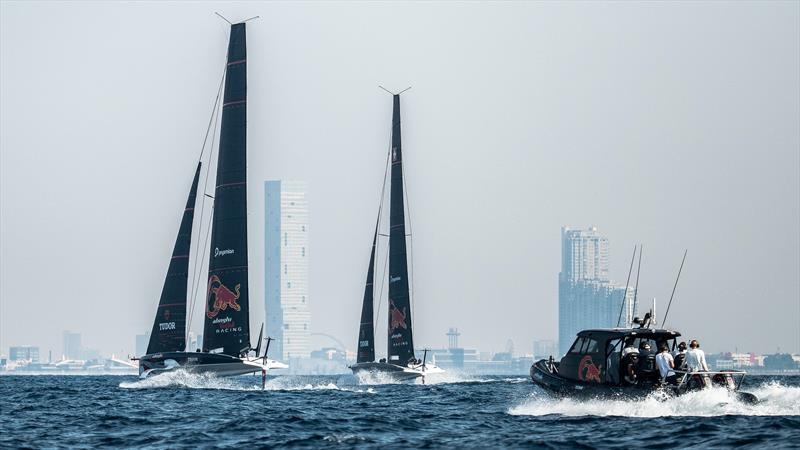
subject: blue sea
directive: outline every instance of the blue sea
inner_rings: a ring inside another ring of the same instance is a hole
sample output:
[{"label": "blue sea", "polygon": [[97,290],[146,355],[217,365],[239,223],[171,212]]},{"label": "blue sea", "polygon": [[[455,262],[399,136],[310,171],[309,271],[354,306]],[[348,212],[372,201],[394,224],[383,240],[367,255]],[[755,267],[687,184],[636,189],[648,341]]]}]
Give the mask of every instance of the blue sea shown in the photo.
[{"label": "blue sea", "polygon": [[556,399],[533,385],[527,377],[443,375],[424,384],[385,384],[381,380],[357,379],[351,375],[316,377],[281,376],[269,379],[263,391],[259,375],[222,379],[176,372],[141,381],[132,376],[0,376],[0,447],[11,448],[109,447],[174,448],[336,447],[381,448],[657,448],[800,448],[800,377],[747,377],[743,390],[755,393],[762,401],[754,406],[733,401],[724,390],[709,390],[667,400],[653,396],[632,401]]}]

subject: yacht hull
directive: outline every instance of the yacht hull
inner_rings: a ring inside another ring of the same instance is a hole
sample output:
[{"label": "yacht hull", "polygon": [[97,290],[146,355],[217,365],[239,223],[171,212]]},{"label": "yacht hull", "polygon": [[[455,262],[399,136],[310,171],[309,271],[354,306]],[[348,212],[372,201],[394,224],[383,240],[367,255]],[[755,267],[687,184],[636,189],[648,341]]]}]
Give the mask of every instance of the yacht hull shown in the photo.
[{"label": "yacht hull", "polygon": [[350,367],[354,375],[367,374],[372,374],[384,376],[392,379],[396,381],[409,381],[418,378],[424,378],[426,375],[445,372],[434,365],[427,364],[424,367],[421,365],[409,367],[405,367],[393,364],[377,362],[356,363]]},{"label": "yacht hull", "polygon": [[163,373],[181,370],[191,373],[202,374],[212,374],[219,377],[227,377],[260,372],[272,369],[289,367],[284,364],[268,359],[265,364],[263,358],[249,359],[244,359],[222,354],[216,354],[196,352],[164,352],[144,356],[139,359],[139,378],[143,379]]}]

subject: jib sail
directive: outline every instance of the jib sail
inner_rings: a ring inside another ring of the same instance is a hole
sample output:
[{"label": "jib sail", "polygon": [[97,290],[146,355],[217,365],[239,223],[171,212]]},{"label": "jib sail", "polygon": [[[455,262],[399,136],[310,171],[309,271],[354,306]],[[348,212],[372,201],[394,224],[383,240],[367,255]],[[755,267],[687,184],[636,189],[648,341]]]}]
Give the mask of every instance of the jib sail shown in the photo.
[{"label": "jib sail", "polygon": [[374,337],[373,308],[374,302],[374,291],[373,287],[374,279],[374,272],[376,245],[378,230],[378,225],[377,223],[372,245],[363,300],[360,327],[357,350],[357,363],[368,362],[372,362],[375,360]]},{"label": "jib sail", "polygon": [[185,351],[185,343],[188,270],[195,202],[201,166],[199,161],[186,204],[162,291],[147,350],[147,354],[171,351]]}]

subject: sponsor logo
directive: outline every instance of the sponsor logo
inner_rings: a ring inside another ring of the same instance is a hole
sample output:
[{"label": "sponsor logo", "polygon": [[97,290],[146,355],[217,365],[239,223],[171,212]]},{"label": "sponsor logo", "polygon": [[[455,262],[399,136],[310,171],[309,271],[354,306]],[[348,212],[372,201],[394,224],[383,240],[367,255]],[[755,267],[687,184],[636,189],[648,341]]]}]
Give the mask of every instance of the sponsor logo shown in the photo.
[{"label": "sponsor logo", "polygon": [[392,161],[395,162],[397,161],[397,151],[396,153],[397,148],[395,147],[393,147],[392,150]]},{"label": "sponsor logo", "polygon": [[217,275],[213,275],[209,278],[208,289],[208,303],[210,307],[206,314],[209,319],[215,318],[220,312],[225,310],[229,307],[235,311],[240,311],[241,307],[237,302],[240,296],[240,284],[237,283],[233,291],[223,284]]},{"label": "sponsor logo", "polygon": [[367,340],[363,340],[359,342],[359,347],[369,347],[369,341]]},{"label": "sponsor logo", "polygon": [[220,250],[219,248],[215,248],[214,251],[214,257],[224,256],[229,254],[233,254],[235,253],[234,249],[226,249]]},{"label": "sponsor logo", "polygon": [[402,279],[400,276],[398,276],[394,277],[390,276],[390,283],[393,283]]},{"label": "sponsor logo", "polygon": [[166,322],[164,323],[159,323],[159,331],[175,330],[176,328],[176,323],[174,322]]},{"label": "sponsor logo", "polygon": [[601,382],[600,376],[601,374],[601,366],[597,366],[593,363],[591,355],[585,355],[581,360],[579,364],[578,371],[578,376],[579,380],[586,381],[591,381],[599,383]]},{"label": "sponsor logo", "polygon": [[389,313],[390,321],[389,328],[389,333],[393,333],[396,329],[400,328],[407,329],[406,321],[407,313],[407,309],[403,308],[402,312],[395,306],[394,302],[390,298],[390,309]]}]

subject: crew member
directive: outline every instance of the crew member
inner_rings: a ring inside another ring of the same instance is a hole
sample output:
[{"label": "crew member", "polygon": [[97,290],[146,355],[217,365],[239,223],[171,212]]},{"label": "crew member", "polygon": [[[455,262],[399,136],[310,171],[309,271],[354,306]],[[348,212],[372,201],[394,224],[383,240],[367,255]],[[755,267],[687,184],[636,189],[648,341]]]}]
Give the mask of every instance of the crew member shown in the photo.
[{"label": "crew member", "polygon": [[675,372],[673,371],[674,367],[674,359],[670,353],[667,344],[661,344],[660,351],[655,358],[656,364],[659,370],[660,375],[663,381],[669,384],[676,384],[677,380]]},{"label": "crew member", "polygon": [[684,369],[685,359],[686,357],[687,345],[685,341],[678,344],[678,350],[674,356],[674,368],[680,370]]},{"label": "crew member", "polygon": [[700,349],[700,343],[696,340],[692,340],[689,345],[690,349],[686,353],[685,362],[687,370],[691,372],[704,371],[710,371],[706,362],[704,351]]}]

